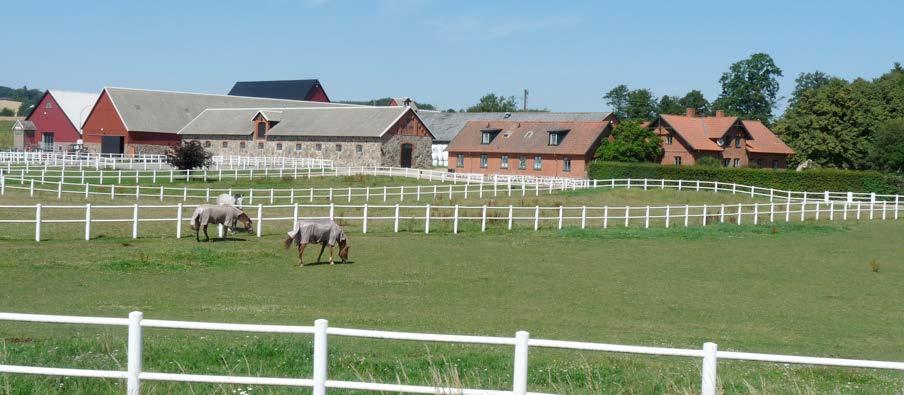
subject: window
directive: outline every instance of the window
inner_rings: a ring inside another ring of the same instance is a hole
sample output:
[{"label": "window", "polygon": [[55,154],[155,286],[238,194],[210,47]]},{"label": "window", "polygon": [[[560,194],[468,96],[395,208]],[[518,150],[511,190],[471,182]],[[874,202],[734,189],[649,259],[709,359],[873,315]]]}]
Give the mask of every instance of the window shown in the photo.
[{"label": "window", "polygon": [[535,156],[534,161],[534,170],[541,170],[542,166],[542,160],[541,156],[537,155],[539,156]]},{"label": "window", "polygon": [[241,149],[245,149],[246,147],[246,143],[244,142],[240,142],[240,144],[239,148]]},{"label": "window", "polygon": [[559,145],[560,139],[560,135],[557,133],[549,133],[549,145],[554,146],[555,146]]},{"label": "window", "polygon": [[265,136],[267,126],[265,122],[259,122],[257,125],[257,136],[260,138],[266,137]]},{"label": "window", "polygon": [[509,167],[509,157],[506,155],[502,155],[501,158],[500,168],[503,169],[508,169]]},{"label": "window", "polygon": [[666,144],[669,145],[671,145],[673,142],[673,136],[670,134],[668,134],[666,140],[667,140]]},{"label": "window", "polygon": [[315,151],[319,151],[318,152],[322,151],[322,144],[318,143],[316,144],[315,145]]},{"label": "window", "polygon": [[283,150],[283,144],[281,143],[277,143],[276,146],[276,150],[281,151]]},{"label": "window", "polygon": [[258,149],[263,150],[264,148],[264,144],[265,143],[261,142],[259,143],[258,144]]},{"label": "window", "polygon": [[563,158],[563,171],[566,172],[570,172],[571,170],[571,159],[566,157],[567,158]]},{"label": "window", "polygon": [[520,156],[519,158],[519,162],[518,169],[524,170],[525,168],[526,170],[527,161],[527,157],[525,156]]},{"label": "window", "polygon": [[777,160],[773,160],[772,163],[772,168],[774,169],[778,169],[779,167],[779,161]]},{"label": "window", "polygon": [[762,159],[757,159],[756,162],[756,167],[761,168],[763,167]]},{"label": "window", "polygon": [[340,144],[336,144],[335,147],[336,152],[341,152],[342,150],[342,145]]},{"label": "window", "polygon": [[489,144],[491,141],[492,140],[490,132],[482,132],[482,137],[481,144]]},{"label": "window", "polygon": [[723,158],[723,166],[725,167],[729,167],[731,163],[729,158],[725,158],[724,160]]},{"label": "window", "polygon": [[363,153],[363,145],[359,144],[358,144],[356,145],[355,146],[355,152],[358,153]]},{"label": "window", "polygon": [[487,168],[488,166],[488,155],[486,154],[481,154],[480,159],[480,167],[483,168]]},{"label": "window", "polygon": [[301,151],[302,149],[302,144],[298,143],[296,143],[295,146],[295,151]]},{"label": "window", "polygon": [[209,147],[207,148],[211,147],[211,142],[209,141],[204,141],[203,146],[205,147]]},{"label": "window", "polygon": [[222,148],[228,148],[228,142],[224,141],[223,143],[222,141]]},{"label": "window", "polygon": [[456,164],[458,168],[464,167],[464,163],[465,155],[463,154],[457,154],[457,162]]},{"label": "window", "polygon": [[734,161],[734,167],[740,167],[740,160],[739,158],[735,158]]},{"label": "window", "polygon": [[53,108],[52,103],[49,99],[45,104],[45,109],[49,109]]},{"label": "window", "polygon": [[735,137],[735,146],[736,148],[740,148],[741,146],[741,137]]},{"label": "window", "polygon": [[677,165],[681,165],[682,163],[682,158],[679,156],[675,156],[674,159],[674,164]]}]

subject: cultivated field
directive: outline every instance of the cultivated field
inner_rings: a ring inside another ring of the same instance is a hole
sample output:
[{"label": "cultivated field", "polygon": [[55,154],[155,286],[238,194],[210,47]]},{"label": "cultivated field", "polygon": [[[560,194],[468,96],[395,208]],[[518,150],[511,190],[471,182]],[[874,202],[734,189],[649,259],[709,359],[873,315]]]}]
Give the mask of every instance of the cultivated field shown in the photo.
[{"label": "cultivated field", "polygon": [[[527,222],[511,231],[492,226],[483,234],[475,223],[454,237],[441,222],[435,234],[423,235],[419,221],[406,222],[401,233],[391,233],[391,225],[376,223],[369,234],[351,233],[351,265],[294,267],[295,257],[278,246],[289,222],[266,225],[261,239],[244,233],[224,242],[196,243],[192,238],[174,239],[173,223],[142,224],[141,239],[129,239],[130,223],[98,225],[93,241],[80,241],[83,224],[46,224],[47,241],[33,242],[33,225],[0,225],[0,310],[11,312],[124,317],[131,310],[142,310],[147,318],[246,323],[311,324],[315,318],[329,318],[331,326],[440,333],[511,336],[518,330],[529,330],[532,337],[626,344],[698,348],[707,340],[726,350],[904,361],[900,283],[904,280],[904,220],[811,222],[753,226],[729,224],[667,229],[643,229],[639,221],[630,227],[551,230],[551,223],[535,233]],[[511,387],[511,348],[330,338],[330,378],[493,388]],[[146,330],[144,367],[147,371],[311,377],[311,336],[243,335],[192,331]],[[531,349],[529,378],[531,391],[575,393],[678,393],[699,391],[699,360]],[[84,368],[123,369],[125,361],[125,330],[48,324],[1,323],[0,363]],[[891,393],[904,391],[904,376],[900,372],[719,361],[720,387],[727,393]],[[561,192],[537,197],[454,198],[459,203],[602,205],[729,203],[756,201],[737,195],[684,191],[646,191],[633,189]],[[114,380],[0,375],[0,393],[122,393],[124,384]],[[194,385],[144,382],[148,393],[286,393],[298,390],[274,387]],[[323,178],[317,186],[400,185],[399,179]],[[56,204],[55,194],[36,199],[8,190],[0,204]],[[63,204],[82,204],[81,196],[63,197]],[[34,210],[6,212],[27,218]],[[95,197],[88,200],[110,204],[109,198]],[[124,196],[111,203],[132,204]]]}]

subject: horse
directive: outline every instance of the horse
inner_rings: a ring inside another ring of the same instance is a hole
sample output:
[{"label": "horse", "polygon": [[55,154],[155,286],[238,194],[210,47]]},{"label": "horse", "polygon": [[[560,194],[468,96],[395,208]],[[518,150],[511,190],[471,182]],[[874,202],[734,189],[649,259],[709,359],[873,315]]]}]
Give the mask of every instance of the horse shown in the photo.
[{"label": "horse", "polygon": [[219,195],[216,200],[217,204],[224,205],[230,205],[240,207],[242,206],[243,195],[235,194],[232,195],[224,193]]},{"label": "horse", "polygon": [[234,231],[236,230],[236,223],[241,221],[244,225],[244,229],[250,233],[253,229],[252,222],[248,215],[238,208],[231,205],[217,205],[201,204],[194,212],[191,219],[191,228],[196,231],[196,241],[200,242],[199,233],[202,227],[206,238],[205,242],[210,240],[207,231],[208,224],[213,224],[224,225]]},{"label": "horse", "polygon": [[322,246],[316,263],[320,263],[325,248],[329,245],[329,261],[330,265],[334,265],[333,254],[334,245],[338,244],[340,250],[338,254],[341,259],[343,264],[348,262],[348,257],[349,247],[345,233],[340,226],[331,220],[325,219],[321,220],[304,220],[296,222],[292,230],[287,233],[288,237],[284,241],[284,248],[288,249],[294,241],[298,246],[298,263],[299,267],[303,267],[303,253],[307,244],[314,243],[318,243]]}]

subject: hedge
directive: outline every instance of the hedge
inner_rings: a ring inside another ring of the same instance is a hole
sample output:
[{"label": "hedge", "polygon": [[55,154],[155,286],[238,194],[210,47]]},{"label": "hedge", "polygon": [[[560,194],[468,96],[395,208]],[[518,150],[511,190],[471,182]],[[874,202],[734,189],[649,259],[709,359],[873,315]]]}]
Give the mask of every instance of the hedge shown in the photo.
[{"label": "hedge", "polygon": [[714,181],[772,188],[783,190],[821,192],[830,191],[874,192],[878,194],[904,194],[904,177],[872,171],[858,171],[834,169],[813,169],[801,171],[748,168],[733,168],[664,165],[645,163],[593,162],[590,166],[588,174],[591,179],[623,179],[627,178],[640,179],[672,179]]}]

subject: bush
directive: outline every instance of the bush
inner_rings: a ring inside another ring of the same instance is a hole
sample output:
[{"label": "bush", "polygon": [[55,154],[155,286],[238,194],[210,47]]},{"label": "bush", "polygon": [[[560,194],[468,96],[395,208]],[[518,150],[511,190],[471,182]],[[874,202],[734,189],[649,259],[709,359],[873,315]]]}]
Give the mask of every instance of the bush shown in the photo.
[{"label": "bush", "polygon": [[665,166],[654,164],[606,162],[595,162],[590,165],[588,174],[591,179],[630,178],[639,179],[672,179],[714,181],[796,191],[834,191],[873,192],[881,194],[904,194],[904,177],[872,171],[859,171],[832,169],[815,169],[802,171],[747,168],[732,168],[693,166]]},{"label": "bush", "polygon": [[15,116],[15,111],[11,110],[13,109],[6,108],[2,108],[1,110],[0,108],[0,116]]},{"label": "bush", "polygon": [[717,158],[713,156],[705,156],[695,161],[695,166],[704,167],[717,168],[722,166],[722,162]]},{"label": "bush", "polygon": [[166,154],[168,163],[174,167],[181,170],[192,170],[192,169],[209,167],[212,163],[211,159],[213,155],[204,149],[200,142],[196,141],[187,141],[180,145],[172,147]]}]

